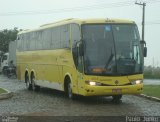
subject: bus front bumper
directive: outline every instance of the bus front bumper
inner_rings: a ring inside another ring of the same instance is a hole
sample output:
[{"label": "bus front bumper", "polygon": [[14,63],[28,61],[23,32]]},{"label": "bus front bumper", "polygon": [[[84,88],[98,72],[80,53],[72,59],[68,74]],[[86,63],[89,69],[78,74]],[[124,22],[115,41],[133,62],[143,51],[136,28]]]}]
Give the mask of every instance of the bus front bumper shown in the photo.
[{"label": "bus front bumper", "polygon": [[99,96],[103,95],[101,96],[105,95],[104,96],[116,95],[123,94],[121,95],[126,94],[138,94],[142,93],[143,89],[143,84],[137,84],[135,85],[119,86],[96,86],[86,85],[84,91],[85,89],[84,94],[84,96]]}]

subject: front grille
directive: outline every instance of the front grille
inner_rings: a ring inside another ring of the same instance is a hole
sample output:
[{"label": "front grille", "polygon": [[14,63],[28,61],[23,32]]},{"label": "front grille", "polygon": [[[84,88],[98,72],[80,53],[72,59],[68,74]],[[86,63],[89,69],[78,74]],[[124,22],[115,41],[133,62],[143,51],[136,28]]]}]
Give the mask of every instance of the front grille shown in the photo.
[{"label": "front grille", "polygon": [[124,84],[118,85],[120,84],[116,85],[115,83],[115,85],[103,84],[103,82],[101,86],[122,86],[133,85],[130,83]]}]

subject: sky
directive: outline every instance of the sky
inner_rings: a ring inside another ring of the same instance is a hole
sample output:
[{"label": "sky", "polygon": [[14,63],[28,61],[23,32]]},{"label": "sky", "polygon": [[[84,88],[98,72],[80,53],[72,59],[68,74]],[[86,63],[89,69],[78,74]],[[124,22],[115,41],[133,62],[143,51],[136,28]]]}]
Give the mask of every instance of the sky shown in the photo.
[{"label": "sky", "polygon": [[159,37],[160,31],[160,0],[0,0],[0,30],[7,29],[12,29],[17,26],[20,29],[31,29],[39,27],[41,25],[69,18],[111,18],[126,19],[133,20],[137,23],[139,30],[141,36],[142,10],[142,6],[134,4],[136,1],[140,3],[146,2],[145,17],[145,40],[147,44],[148,51],[148,55],[145,59],[145,65],[151,65],[156,67],[160,65],[160,35]]}]

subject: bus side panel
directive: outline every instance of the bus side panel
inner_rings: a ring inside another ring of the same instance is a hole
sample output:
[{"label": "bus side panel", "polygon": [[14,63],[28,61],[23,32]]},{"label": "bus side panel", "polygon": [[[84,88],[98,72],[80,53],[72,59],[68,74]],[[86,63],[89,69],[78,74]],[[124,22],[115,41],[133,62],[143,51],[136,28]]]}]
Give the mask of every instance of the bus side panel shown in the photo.
[{"label": "bus side panel", "polygon": [[[44,51],[39,51],[35,52],[32,54],[32,58],[31,61],[32,59],[31,65],[32,63],[31,69],[35,71],[36,75],[36,80],[41,81],[47,81],[47,83],[57,83],[58,84],[60,80],[60,74],[59,67],[57,63],[58,51],[54,50],[42,50]],[[60,88],[56,88],[54,89],[58,89]],[[47,84],[45,85],[48,86]]]},{"label": "bus side panel", "polygon": [[[54,89],[62,90],[63,89],[58,86],[60,86],[60,82],[62,82],[63,81],[59,78],[62,77],[62,65],[58,65],[58,57],[62,54],[58,54],[63,52],[60,50],[43,50],[41,51],[34,51],[22,52],[18,54],[17,55],[17,66],[18,66],[17,70],[17,74],[19,79],[24,79],[25,70],[28,69],[29,73],[30,76],[31,72],[32,71],[33,71],[36,79],[36,81],[40,81],[43,82],[42,85],[47,86],[49,86],[51,83]],[[54,84],[56,84],[55,86],[54,88]]]},{"label": "bus side panel", "polygon": [[73,61],[71,50],[67,49],[62,53],[62,54],[59,59],[59,65],[62,65],[63,66],[62,70],[63,69],[62,73],[63,79],[61,79],[62,81],[63,87],[64,89],[64,82],[65,82],[64,80],[67,75],[69,76],[73,87],[73,89],[72,87],[73,93],[78,94],[78,90],[77,73],[76,68]]},{"label": "bus side panel", "polygon": [[21,80],[21,73],[20,64],[18,64],[16,68],[17,79],[20,80]]},{"label": "bus side panel", "polygon": [[16,55],[17,60],[16,64],[16,68],[17,78],[19,80],[24,80],[25,68],[24,69],[23,55],[21,53],[17,52]]}]

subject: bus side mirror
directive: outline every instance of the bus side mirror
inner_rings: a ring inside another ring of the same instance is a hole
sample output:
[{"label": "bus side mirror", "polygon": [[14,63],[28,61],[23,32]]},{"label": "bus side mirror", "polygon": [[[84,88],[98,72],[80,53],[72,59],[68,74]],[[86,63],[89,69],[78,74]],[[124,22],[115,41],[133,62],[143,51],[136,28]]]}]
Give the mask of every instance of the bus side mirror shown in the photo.
[{"label": "bus side mirror", "polygon": [[147,57],[147,47],[144,47],[143,52],[143,56],[146,57]]},{"label": "bus side mirror", "polygon": [[82,42],[79,46],[79,55],[82,56],[84,55],[84,48]]},{"label": "bus side mirror", "polygon": [[147,57],[147,51],[146,42],[143,40],[141,40],[140,43],[141,44],[143,57]]}]

